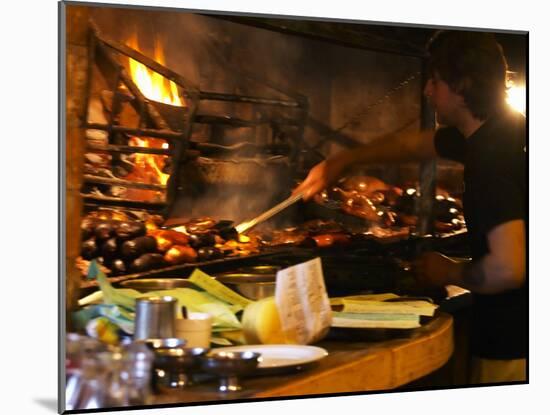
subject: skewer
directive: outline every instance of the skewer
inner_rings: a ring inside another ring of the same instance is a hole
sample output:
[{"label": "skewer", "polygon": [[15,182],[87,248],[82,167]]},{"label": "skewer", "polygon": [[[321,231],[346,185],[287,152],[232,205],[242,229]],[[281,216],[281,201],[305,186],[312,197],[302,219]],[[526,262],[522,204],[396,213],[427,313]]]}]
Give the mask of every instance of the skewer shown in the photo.
[{"label": "skewer", "polygon": [[286,199],[282,202],[261,214],[252,220],[243,222],[235,227],[238,233],[242,234],[261,223],[267,220],[278,213],[286,208],[302,199],[303,195],[304,194],[300,193]]}]

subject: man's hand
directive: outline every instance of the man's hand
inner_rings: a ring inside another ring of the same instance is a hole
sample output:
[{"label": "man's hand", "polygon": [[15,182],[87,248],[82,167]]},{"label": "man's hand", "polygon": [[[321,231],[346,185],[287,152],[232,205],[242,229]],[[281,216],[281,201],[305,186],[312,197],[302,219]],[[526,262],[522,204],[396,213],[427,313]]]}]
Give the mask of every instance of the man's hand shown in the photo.
[{"label": "man's hand", "polygon": [[293,194],[303,193],[303,199],[306,201],[312,198],[312,197],[326,188],[332,183],[338,179],[346,166],[345,161],[341,158],[334,158],[332,159],[328,159],[320,163],[313,167],[306,178],[298,187],[294,189]]},{"label": "man's hand", "polygon": [[455,284],[457,278],[460,274],[461,267],[460,263],[437,252],[428,252],[419,256],[413,263],[413,268],[418,282],[423,285],[441,287],[450,284]]}]

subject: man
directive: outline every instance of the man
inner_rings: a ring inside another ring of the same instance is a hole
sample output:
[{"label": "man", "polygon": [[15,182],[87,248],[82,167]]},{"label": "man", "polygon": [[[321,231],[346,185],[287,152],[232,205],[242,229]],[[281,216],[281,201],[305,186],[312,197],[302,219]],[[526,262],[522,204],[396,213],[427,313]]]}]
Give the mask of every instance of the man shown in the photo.
[{"label": "man", "polygon": [[525,117],[509,108],[505,103],[506,85],[506,63],[500,46],[491,34],[474,32],[447,31],[437,33],[428,45],[430,77],[425,86],[424,93],[435,110],[439,127],[436,131],[391,136],[341,153],[316,165],[293,193],[303,192],[306,201],[341,176],[347,168],[356,163],[420,161],[438,156],[464,163],[464,209],[472,256],[472,261],[456,261],[436,252],[425,253],[415,261],[415,272],[420,283],[436,286],[457,285],[468,289],[473,293],[472,344],[473,361],[471,383],[526,381],[527,327],[526,251],[526,130]]}]

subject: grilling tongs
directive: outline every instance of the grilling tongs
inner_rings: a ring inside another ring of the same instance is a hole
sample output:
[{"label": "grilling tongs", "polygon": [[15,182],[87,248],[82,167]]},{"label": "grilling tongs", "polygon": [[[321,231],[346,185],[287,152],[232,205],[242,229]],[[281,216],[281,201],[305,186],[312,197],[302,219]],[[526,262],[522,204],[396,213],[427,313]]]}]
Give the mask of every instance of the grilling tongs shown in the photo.
[{"label": "grilling tongs", "polygon": [[259,224],[267,220],[278,213],[286,208],[302,199],[303,195],[302,193],[298,193],[298,194],[291,196],[280,203],[261,214],[253,219],[241,223],[235,227],[235,228],[239,234],[243,234]]}]

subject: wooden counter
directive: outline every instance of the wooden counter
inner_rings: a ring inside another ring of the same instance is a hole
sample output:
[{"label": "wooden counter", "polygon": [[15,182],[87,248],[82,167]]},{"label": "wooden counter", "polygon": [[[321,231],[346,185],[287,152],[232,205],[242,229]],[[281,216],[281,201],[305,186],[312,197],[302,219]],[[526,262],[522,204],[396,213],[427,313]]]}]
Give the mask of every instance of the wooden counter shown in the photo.
[{"label": "wooden counter", "polygon": [[336,339],[331,335],[332,339],[321,342],[315,345],[324,348],[330,353],[327,357],[301,370],[282,374],[249,377],[241,380],[242,390],[238,392],[228,393],[217,392],[217,381],[200,382],[185,389],[163,391],[155,396],[154,404],[181,404],[197,402],[217,402],[290,396],[295,395],[310,395],[344,393],[393,389],[425,376],[444,365],[453,353],[453,321],[452,316],[442,313],[421,328],[406,331],[402,329],[397,336],[380,331],[371,333],[356,341],[351,341],[352,337]]}]

